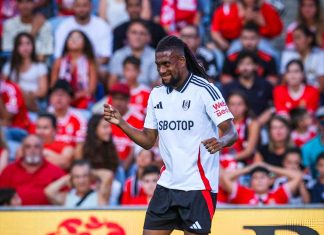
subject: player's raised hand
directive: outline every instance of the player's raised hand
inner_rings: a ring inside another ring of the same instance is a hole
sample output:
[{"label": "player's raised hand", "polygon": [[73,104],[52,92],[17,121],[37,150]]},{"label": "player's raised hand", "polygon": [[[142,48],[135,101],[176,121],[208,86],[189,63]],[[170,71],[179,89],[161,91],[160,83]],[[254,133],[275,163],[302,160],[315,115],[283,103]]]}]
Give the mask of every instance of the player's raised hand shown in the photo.
[{"label": "player's raised hand", "polygon": [[104,104],[104,119],[109,122],[116,125],[119,125],[122,119],[122,118],[119,112],[112,106],[108,104]]},{"label": "player's raised hand", "polygon": [[219,140],[214,137],[212,138],[207,139],[203,141],[202,142],[202,143],[208,151],[208,152],[212,154],[216,153],[216,152],[221,150],[224,146],[224,144]]}]

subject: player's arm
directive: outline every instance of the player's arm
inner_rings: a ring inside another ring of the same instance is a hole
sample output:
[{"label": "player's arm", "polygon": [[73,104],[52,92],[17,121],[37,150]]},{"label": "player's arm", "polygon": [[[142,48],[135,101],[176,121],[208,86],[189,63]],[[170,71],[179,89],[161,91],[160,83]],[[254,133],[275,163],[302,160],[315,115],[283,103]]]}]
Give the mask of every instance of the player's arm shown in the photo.
[{"label": "player's arm", "polygon": [[228,119],[219,124],[218,127],[223,135],[218,139],[214,137],[211,138],[203,141],[202,142],[207,150],[212,154],[216,153],[216,152],[221,150],[222,148],[230,146],[235,143],[235,142],[238,138],[238,136],[237,131],[233,122],[232,119]]},{"label": "player's arm", "polygon": [[280,176],[284,176],[288,178],[288,182],[286,183],[285,184],[286,189],[288,189],[290,193],[295,193],[299,186],[301,182],[303,176],[302,173],[297,171],[285,169],[286,168],[276,167],[266,163],[262,163],[268,170]]},{"label": "player's arm", "polygon": [[156,141],[158,134],[157,130],[156,129],[152,129],[144,128],[143,130],[139,130],[133,127],[126,122],[121,116],[119,112],[110,105],[108,104],[104,104],[104,119],[109,122],[116,125],[124,131],[124,133],[136,143],[145,149],[149,149],[153,147]]}]

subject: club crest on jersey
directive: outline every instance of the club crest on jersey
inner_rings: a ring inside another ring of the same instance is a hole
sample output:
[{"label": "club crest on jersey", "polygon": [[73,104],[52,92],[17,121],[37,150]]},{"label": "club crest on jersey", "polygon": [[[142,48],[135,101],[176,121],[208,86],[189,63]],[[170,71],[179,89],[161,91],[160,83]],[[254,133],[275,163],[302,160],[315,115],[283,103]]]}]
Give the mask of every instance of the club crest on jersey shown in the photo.
[{"label": "club crest on jersey", "polygon": [[182,107],[184,111],[187,111],[189,109],[191,101],[189,100],[183,100],[183,102]]}]

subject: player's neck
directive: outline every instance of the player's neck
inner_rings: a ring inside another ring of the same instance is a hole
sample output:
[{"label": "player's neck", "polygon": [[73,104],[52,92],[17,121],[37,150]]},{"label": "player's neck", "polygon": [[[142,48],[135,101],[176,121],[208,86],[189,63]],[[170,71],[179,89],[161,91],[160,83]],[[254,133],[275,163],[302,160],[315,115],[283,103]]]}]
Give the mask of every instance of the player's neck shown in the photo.
[{"label": "player's neck", "polygon": [[184,70],[186,71],[182,71],[184,72],[180,74],[180,81],[172,88],[176,88],[175,89],[182,86],[183,84],[187,79],[189,75],[189,71],[188,70]]}]

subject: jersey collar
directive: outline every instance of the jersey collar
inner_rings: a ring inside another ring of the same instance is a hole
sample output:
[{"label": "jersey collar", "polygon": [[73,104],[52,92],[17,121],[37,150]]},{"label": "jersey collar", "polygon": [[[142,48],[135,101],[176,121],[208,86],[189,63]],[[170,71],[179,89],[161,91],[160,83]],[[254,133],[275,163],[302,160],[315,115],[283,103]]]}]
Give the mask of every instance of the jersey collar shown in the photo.
[{"label": "jersey collar", "polygon": [[[181,93],[183,93],[186,89],[188,86],[191,79],[193,75],[194,74],[190,73],[189,74],[184,83],[180,86],[175,89],[176,90]],[[174,88],[168,86],[167,89],[167,94],[170,94],[173,90]]]}]

